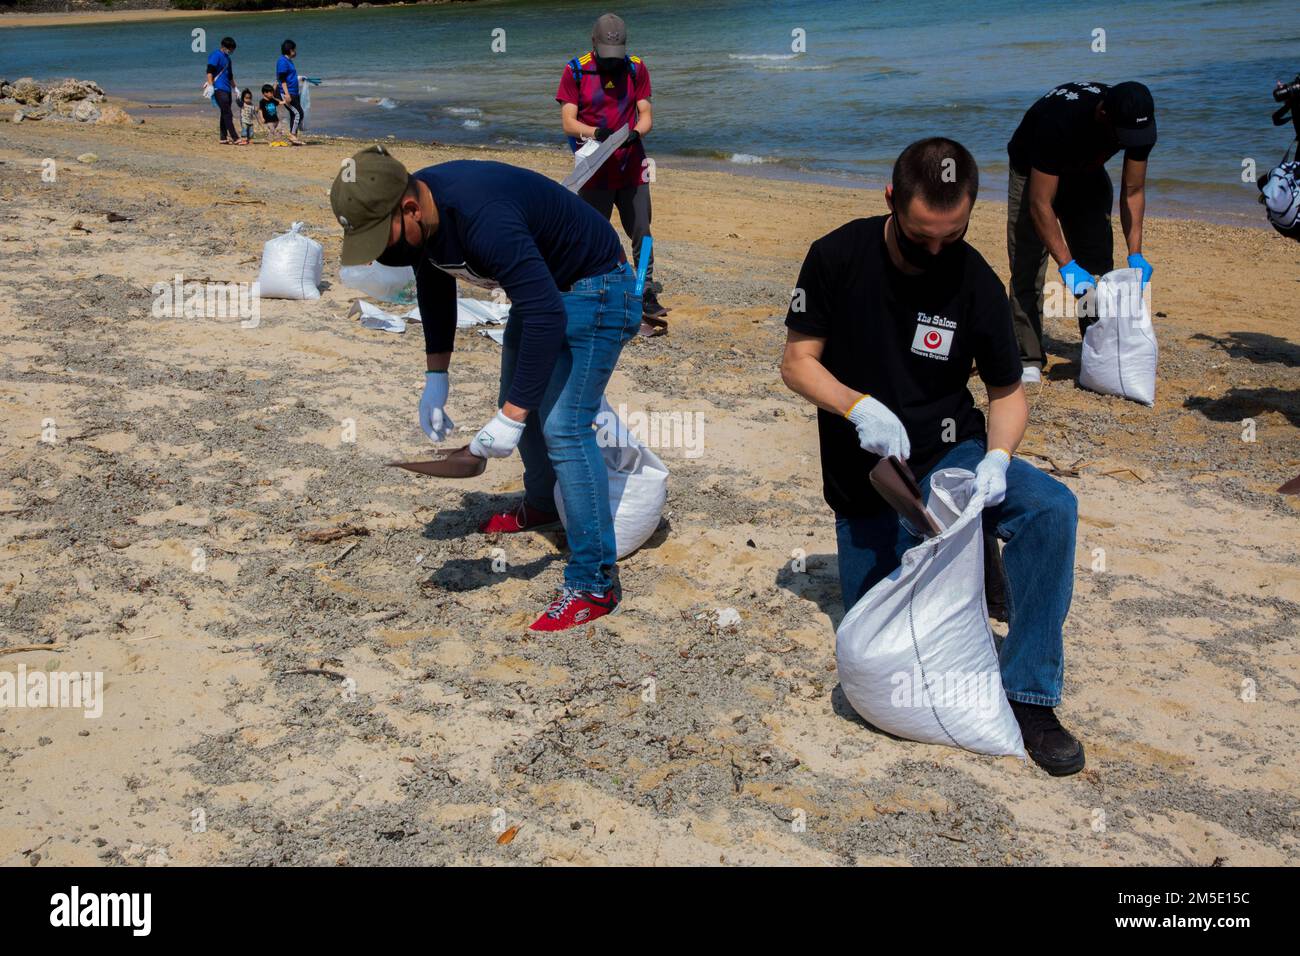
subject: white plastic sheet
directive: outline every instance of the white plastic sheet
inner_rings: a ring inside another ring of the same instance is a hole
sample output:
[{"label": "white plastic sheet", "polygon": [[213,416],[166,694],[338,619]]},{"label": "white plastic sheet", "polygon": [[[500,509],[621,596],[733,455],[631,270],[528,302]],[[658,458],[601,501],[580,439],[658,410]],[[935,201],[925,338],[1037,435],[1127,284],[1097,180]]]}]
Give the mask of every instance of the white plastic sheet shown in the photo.
[{"label": "white plastic sheet", "polygon": [[349,317],[358,316],[362,326],[371,329],[396,333],[402,333],[406,332],[407,321],[413,319],[418,320],[418,312],[414,309],[404,315],[396,315],[389,313],[370,303],[358,299],[348,314]]},{"label": "white plastic sheet", "polygon": [[[617,556],[620,560],[643,546],[658,528],[666,502],[668,469],[658,456],[634,437],[606,400],[602,398],[602,404],[597,423],[597,438],[608,471],[610,507],[614,523]],[[554,495],[561,522],[567,525],[563,499],[557,482]]]},{"label": "white plastic sheet", "polygon": [[1006,698],[984,596],[982,517],[984,498],[975,491],[974,476],[969,470],[943,469],[932,475],[929,506],[944,531],[906,551],[897,570],[866,593],[846,614],[837,632],[837,659],[842,690],[857,713],[877,728],[908,739],[957,747],[982,754],[1025,756],[1020,729]]},{"label": "white plastic sheet", "polygon": [[1099,279],[1095,294],[1097,320],[1086,331],[1083,344],[1079,385],[1100,393],[1115,395],[1150,406],[1154,404],[1158,351],[1148,303],[1142,293],[1141,270],[1133,267],[1111,271]]},{"label": "white plastic sheet", "polygon": [[294,222],[289,232],[278,235],[265,243],[259,278],[261,297],[304,300],[320,298],[319,286],[323,269],[323,249],[319,243],[305,235],[302,222]]}]

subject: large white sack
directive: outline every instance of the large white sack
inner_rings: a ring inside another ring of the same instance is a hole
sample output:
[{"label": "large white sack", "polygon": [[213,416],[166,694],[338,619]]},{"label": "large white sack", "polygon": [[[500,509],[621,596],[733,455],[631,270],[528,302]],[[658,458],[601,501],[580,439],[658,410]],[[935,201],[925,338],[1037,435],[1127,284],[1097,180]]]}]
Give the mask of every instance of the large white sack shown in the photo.
[{"label": "large white sack", "polygon": [[1148,304],[1142,294],[1141,271],[1137,267],[1113,270],[1099,279],[1095,295],[1098,320],[1087,329],[1083,342],[1079,385],[1104,394],[1115,395],[1150,406],[1154,404],[1158,352]]},{"label": "large white sack", "polygon": [[860,716],[877,728],[907,739],[952,746],[988,755],[1025,756],[1020,730],[1005,695],[984,595],[982,516],[984,497],[976,493],[973,473],[957,468],[939,470],[932,476],[929,506],[944,531],[905,552],[900,568],[869,590],[846,614],[837,631],[838,673],[845,696]]},{"label": "large white sack", "polygon": [[289,232],[278,235],[265,243],[259,279],[261,296],[267,298],[304,299],[316,299],[320,297],[319,289],[323,268],[323,250],[322,245],[303,234],[303,222],[294,222]]},{"label": "large white sack", "polygon": [[411,266],[391,267],[375,262],[366,265],[341,267],[339,271],[339,278],[344,285],[377,299],[384,301],[396,301],[400,292],[414,280],[414,270]]},{"label": "large white sack", "polygon": [[[608,471],[610,507],[614,522],[617,555],[620,560],[637,550],[654,534],[660,522],[666,501],[668,469],[658,456],[634,437],[606,400],[602,399],[601,411],[597,420],[597,438]],[[567,527],[564,503],[558,481],[553,493],[561,522]]]}]

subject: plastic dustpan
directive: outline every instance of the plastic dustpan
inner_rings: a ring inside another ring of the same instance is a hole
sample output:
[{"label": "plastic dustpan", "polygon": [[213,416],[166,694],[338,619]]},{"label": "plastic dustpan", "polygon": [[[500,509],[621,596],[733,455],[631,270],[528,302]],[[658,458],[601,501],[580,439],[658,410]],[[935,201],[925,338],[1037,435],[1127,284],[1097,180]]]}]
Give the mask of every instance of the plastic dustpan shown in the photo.
[{"label": "plastic dustpan", "polygon": [[467,445],[432,460],[407,462],[389,462],[389,466],[402,468],[409,471],[434,477],[453,478],[471,478],[482,474],[486,470],[487,459],[471,454]]}]

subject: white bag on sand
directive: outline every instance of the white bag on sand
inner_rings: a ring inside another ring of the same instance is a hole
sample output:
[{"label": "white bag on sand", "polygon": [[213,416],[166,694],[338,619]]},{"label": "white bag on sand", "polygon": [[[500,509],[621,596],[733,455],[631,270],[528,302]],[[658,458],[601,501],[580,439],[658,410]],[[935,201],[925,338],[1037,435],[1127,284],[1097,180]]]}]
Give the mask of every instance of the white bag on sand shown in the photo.
[{"label": "white bag on sand", "polygon": [[[654,533],[658,527],[666,501],[668,469],[658,456],[632,436],[607,400],[603,399],[597,422],[597,439],[608,470],[610,508],[614,521],[617,557],[621,559],[639,549]],[[561,522],[567,526],[563,500],[558,482],[553,493]]]},{"label": "white bag on sand", "polygon": [[1134,267],[1111,271],[1098,280],[1095,298],[1098,320],[1087,329],[1083,342],[1079,385],[1099,393],[1115,395],[1150,406],[1154,404],[1158,352],[1148,304],[1142,295],[1141,270]]},{"label": "white bag on sand", "polygon": [[391,267],[375,262],[366,265],[356,266],[345,266],[339,269],[339,280],[346,286],[383,301],[395,301],[399,293],[415,279],[414,270],[411,266]]},{"label": "white bag on sand", "polygon": [[910,740],[953,746],[983,754],[1025,756],[1020,730],[1005,695],[985,601],[982,526],[983,496],[975,494],[974,475],[965,469],[938,470],[931,478],[930,508],[944,531],[905,552],[900,568],[874,586],[845,615],[836,634],[839,677],[845,695],[858,714],[879,729]]},{"label": "white bag on sand", "polygon": [[294,222],[289,232],[278,235],[264,244],[259,281],[261,296],[265,298],[316,299],[320,297],[319,289],[323,268],[323,250],[321,245],[303,234],[303,222]]}]

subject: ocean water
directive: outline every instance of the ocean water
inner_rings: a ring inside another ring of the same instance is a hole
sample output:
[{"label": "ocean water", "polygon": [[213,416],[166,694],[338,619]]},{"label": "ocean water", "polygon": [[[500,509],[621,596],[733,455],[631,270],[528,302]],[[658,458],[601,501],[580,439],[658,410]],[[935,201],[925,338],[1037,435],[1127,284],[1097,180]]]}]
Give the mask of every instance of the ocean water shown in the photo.
[{"label": "ocean water", "polygon": [[[629,23],[630,49],[648,63],[654,88],[655,128],[647,142],[662,174],[674,165],[719,165],[748,174],[877,186],[887,180],[893,158],[909,141],[931,134],[951,135],[972,149],[984,171],[985,196],[1004,192],[1007,141],[1027,106],[1054,85],[1065,80],[1144,81],[1155,95],[1160,136],[1149,167],[1148,212],[1254,225],[1263,223],[1253,181],[1243,182],[1243,163],[1252,162],[1263,172],[1280,158],[1292,131],[1270,123],[1272,84],[1300,72],[1300,23],[1295,0],[1174,0],[1092,3],[1081,0],[985,0],[832,0],[661,2],[629,1],[613,6]],[[565,60],[588,49],[591,23],[606,4],[537,0],[482,0],[448,5],[213,17],[145,23],[0,30],[0,75],[93,78],[111,93],[211,114],[198,95],[207,54],[192,51],[194,29],[204,29],[209,51],[226,34],[236,37],[235,78],[244,86],[271,82],[281,39],[297,41],[299,72],[324,81],[313,89],[309,128],[328,133],[460,143],[563,148],[555,92]]]}]

